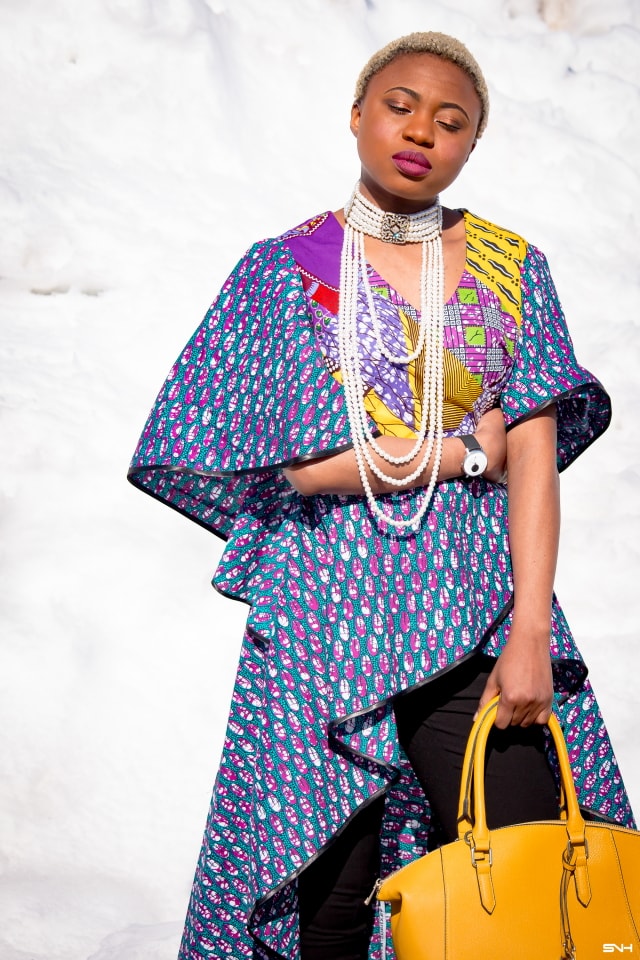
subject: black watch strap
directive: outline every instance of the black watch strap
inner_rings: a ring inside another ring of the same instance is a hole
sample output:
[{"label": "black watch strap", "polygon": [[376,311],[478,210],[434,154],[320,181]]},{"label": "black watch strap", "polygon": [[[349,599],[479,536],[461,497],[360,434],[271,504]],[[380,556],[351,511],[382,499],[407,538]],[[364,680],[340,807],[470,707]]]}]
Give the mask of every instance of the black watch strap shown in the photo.
[{"label": "black watch strap", "polygon": [[472,435],[461,435],[460,438],[469,452],[478,450],[482,451],[483,448],[475,436],[471,434]]}]

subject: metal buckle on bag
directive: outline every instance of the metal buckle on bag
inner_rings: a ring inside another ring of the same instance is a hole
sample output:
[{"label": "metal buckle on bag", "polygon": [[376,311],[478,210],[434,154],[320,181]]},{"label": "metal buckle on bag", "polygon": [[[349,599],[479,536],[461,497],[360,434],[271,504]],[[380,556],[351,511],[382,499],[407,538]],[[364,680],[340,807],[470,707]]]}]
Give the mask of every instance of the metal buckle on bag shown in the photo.
[{"label": "metal buckle on bag", "polygon": [[[476,867],[479,862],[483,862],[487,854],[483,850],[477,859],[476,856],[476,848],[474,845],[471,849],[471,861],[473,866]],[[488,858],[489,866],[491,867],[493,862],[492,851],[490,847],[488,853]]]},{"label": "metal buckle on bag", "polygon": [[575,868],[576,864],[574,858],[574,852],[576,855],[580,848],[584,850],[585,859],[589,860],[589,849],[587,836],[583,845],[574,846],[569,840],[567,846],[563,852],[562,858],[565,865],[570,869],[571,867]]}]

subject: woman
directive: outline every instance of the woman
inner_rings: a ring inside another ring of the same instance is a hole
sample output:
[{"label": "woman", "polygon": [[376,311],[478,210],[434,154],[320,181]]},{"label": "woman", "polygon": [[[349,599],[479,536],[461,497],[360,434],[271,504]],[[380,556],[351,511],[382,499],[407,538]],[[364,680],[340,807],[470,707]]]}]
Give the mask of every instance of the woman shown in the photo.
[{"label": "woman", "polygon": [[609,400],[599,382],[577,364],[544,256],[520,237],[466,212],[444,209],[438,200],[468,160],[486,124],[489,96],[479,67],[462,43],[438,33],[418,33],[393,42],[369,60],[359,79],[351,119],[361,163],[360,182],[343,211],[321,214],[276,239],[258,243],[244,256],[172,370],[146,425],[129,474],[132,482],[228,540],[214,583],[219,590],[250,605],[226,740],[192,895],[180,957],[299,957],[305,960],[359,960],[378,953],[372,906],[364,902],[376,879],[453,836],[461,757],[474,712],[496,693],[501,698],[486,778],[491,825],[557,816],[556,787],[542,728],[553,704],[565,726],[581,804],[593,815],[632,824],[631,811],[584,666],[553,593],[559,527],[558,474],[609,425]]}]

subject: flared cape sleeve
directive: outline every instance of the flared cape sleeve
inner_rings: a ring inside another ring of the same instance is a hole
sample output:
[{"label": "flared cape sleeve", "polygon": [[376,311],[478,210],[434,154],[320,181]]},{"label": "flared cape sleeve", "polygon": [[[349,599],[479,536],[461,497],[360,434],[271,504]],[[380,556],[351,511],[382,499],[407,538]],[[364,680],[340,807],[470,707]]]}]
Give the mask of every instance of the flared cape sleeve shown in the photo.
[{"label": "flared cape sleeve", "polygon": [[127,476],[138,487],[227,540],[239,514],[260,512],[263,517],[281,511],[292,489],[279,470],[284,465],[348,447],[350,442],[342,389],[327,369],[315,341],[299,271],[287,246],[277,239],[256,243],[230,274],[219,295],[172,368],[146,422]]},{"label": "flared cape sleeve", "polygon": [[545,256],[533,246],[528,245],[521,272],[521,325],[514,352],[514,361],[511,374],[501,394],[501,405],[508,430],[552,403],[556,403],[558,424],[558,469],[563,470],[608,428],[611,417],[610,398],[600,382],[588,371],[578,364],[563,313]]}]

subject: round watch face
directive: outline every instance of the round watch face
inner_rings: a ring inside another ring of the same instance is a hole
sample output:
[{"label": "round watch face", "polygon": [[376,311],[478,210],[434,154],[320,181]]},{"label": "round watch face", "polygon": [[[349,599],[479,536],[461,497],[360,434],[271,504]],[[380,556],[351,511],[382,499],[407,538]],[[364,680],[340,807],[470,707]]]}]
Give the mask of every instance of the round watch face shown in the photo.
[{"label": "round watch face", "polygon": [[463,469],[466,476],[471,477],[479,476],[483,474],[488,464],[487,456],[483,450],[474,450],[467,452],[463,462]]}]

